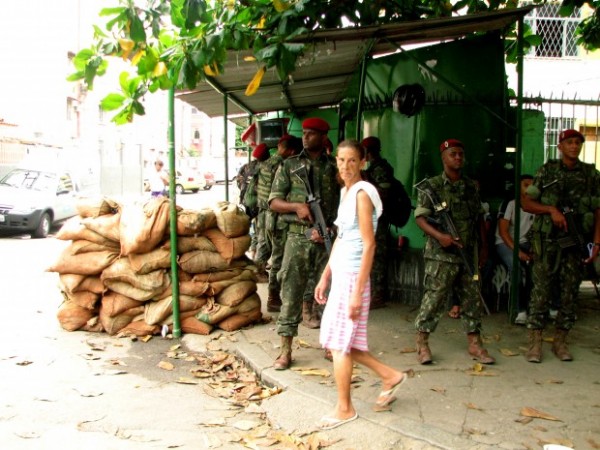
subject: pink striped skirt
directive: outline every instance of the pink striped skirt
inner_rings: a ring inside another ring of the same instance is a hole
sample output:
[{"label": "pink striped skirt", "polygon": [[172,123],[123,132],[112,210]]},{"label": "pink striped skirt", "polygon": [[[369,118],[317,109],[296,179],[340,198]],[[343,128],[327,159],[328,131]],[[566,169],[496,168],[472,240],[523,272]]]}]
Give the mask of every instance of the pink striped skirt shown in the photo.
[{"label": "pink striped skirt", "polygon": [[320,343],[324,348],[349,353],[352,348],[362,351],[368,351],[367,334],[367,326],[370,302],[370,282],[368,282],[362,295],[361,309],[358,321],[352,321],[349,317],[348,307],[352,290],[358,276],[356,272],[342,273],[332,271],[331,287],[321,321],[320,334]]}]

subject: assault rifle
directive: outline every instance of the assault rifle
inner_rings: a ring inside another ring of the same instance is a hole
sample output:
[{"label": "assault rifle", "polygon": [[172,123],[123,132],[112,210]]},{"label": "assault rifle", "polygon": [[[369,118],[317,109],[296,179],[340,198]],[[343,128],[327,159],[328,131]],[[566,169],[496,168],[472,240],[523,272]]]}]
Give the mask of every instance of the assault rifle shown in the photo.
[{"label": "assault rifle", "polygon": [[462,241],[454,223],[448,205],[440,199],[427,178],[426,178],[414,186],[417,190],[425,194],[431,201],[435,214],[439,219],[429,219],[430,222],[441,227],[452,236],[453,240],[460,244],[452,247],[456,249],[462,261],[466,271],[473,281],[477,283],[477,289],[481,303],[484,307],[487,314],[491,314],[480,292],[478,283],[479,279],[479,275],[473,268],[466,255]]},{"label": "assault rifle", "polygon": [[[305,165],[303,165],[298,168],[291,171],[292,174],[298,176],[304,185],[307,195],[307,202],[310,208],[311,214],[314,219],[314,228],[318,231],[319,235],[323,238],[327,253],[331,253],[332,239],[327,227],[320,204],[320,200],[314,194],[310,184],[308,171]],[[305,232],[306,237],[310,239],[312,232],[312,228]]]},{"label": "assault rifle", "polygon": [[[581,231],[576,218],[575,213],[571,207],[567,205],[563,205],[560,209],[567,222],[567,235],[563,237],[558,238],[557,242],[561,250],[565,250],[575,248],[579,254],[582,260],[589,258],[590,254],[587,241]],[[598,276],[592,264],[584,264],[587,278],[593,281],[598,280]]]}]

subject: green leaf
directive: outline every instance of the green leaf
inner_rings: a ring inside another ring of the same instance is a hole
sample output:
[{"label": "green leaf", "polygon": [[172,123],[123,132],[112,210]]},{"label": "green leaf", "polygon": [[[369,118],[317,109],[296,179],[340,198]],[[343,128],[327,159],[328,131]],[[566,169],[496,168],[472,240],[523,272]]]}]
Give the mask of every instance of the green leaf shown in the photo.
[{"label": "green leaf", "polygon": [[104,8],[99,12],[99,16],[106,16],[110,15],[123,13],[126,9],[125,7],[112,7],[110,8]]},{"label": "green leaf", "polygon": [[105,97],[101,100],[100,105],[103,110],[107,111],[111,111],[121,107],[126,99],[123,95],[116,93],[110,93]]},{"label": "green leaf", "polygon": [[132,122],[134,114],[130,104],[116,114],[111,120],[112,121],[116,123],[117,125],[121,125],[126,124]]},{"label": "green leaf", "polygon": [[272,60],[276,58],[279,52],[279,47],[276,43],[275,45],[270,45],[263,48],[257,52],[255,52],[255,57],[260,61],[267,61]]},{"label": "green leaf", "polygon": [[85,74],[85,72],[83,71],[78,71],[66,77],[66,80],[71,82],[80,80],[84,78]]},{"label": "green leaf", "polygon": [[133,15],[135,16],[131,17],[130,32],[131,39],[136,42],[146,42],[146,34],[143,23],[137,15]]},{"label": "green leaf", "polygon": [[136,100],[132,102],[132,108],[135,114],[141,115],[145,115],[145,109],[142,103]]}]

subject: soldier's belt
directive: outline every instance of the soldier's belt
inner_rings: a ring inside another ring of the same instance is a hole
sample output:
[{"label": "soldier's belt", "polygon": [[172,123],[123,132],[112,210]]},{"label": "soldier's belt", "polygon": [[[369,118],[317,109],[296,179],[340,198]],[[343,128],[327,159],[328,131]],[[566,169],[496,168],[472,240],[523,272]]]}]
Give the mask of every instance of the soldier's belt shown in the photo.
[{"label": "soldier's belt", "polygon": [[290,223],[289,226],[288,232],[302,234],[304,234],[306,230],[310,229],[311,227],[309,226],[296,223]]}]

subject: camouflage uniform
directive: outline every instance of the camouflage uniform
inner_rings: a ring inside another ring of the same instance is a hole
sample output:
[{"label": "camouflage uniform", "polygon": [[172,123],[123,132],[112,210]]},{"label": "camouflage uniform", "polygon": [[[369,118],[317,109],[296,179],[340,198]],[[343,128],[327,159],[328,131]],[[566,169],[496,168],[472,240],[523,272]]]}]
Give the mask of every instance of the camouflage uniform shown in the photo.
[{"label": "camouflage uniform", "polygon": [[[532,270],[533,288],[530,301],[527,328],[535,330],[544,330],[547,321],[553,292],[560,292],[560,304],[555,323],[557,329],[570,330],[574,325],[576,314],[576,301],[583,276],[582,257],[576,248],[560,250],[557,239],[566,236],[566,233],[554,227],[550,214],[540,214],[535,217],[532,227],[532,246],[534,254],[534,262]],[[578,161],[573,169],[569,170],[560,160],[551,160],[542,166],[535,176],[533,184],[527,191],[528,196],[542,204],[560,207],[565,206],[571,207],[582,231],[588,242],[593,239],[594,211],[600,207],[600,174],[593,165]]]},{"label": "camouflage uniform", "polygon": [[[461,308],[461,319],[466,333],[480,333],[483,307],[479,298],[478,287],[465,269],[461,258],[456,251],[443,249],[435,238],[428,235],[424,252],[425,263],[424,294],[418,315],[415,321],[415,326],[418,332],[430,333],[435,331],[439,321],[445,311],[448,296],[453,290],[460,300]],[[447,203],[454,223],[464,245],[464,250],[473,267],[478,267],[474,264],[479,240],[479,220],[483,212],[477,187],[473,180],[463,177],[452,184],[446,174],[441,174],[428,180],[441,201]],[[423,193],[419,191],[415,218],[422,216],[434,216],[433,207],[429,198]]]},{"label": "camouflage uniform", "polygon": [[283,256],[283,249],[288,227],[287,223],[282,220],[278,220],[279,214],[269,209],[268,201],[275,173],[284,161],[283,157],[277,153],[261,164],[259,172],[257,194],[258,199],[259,215],[264,214],[264,225],[261,230],[264,234],[265,246],[269,253],[267,260],[271,257],[271,268],[269,274],[268,288],[269,292],[280,292],[280,284],[278,280],[278,273],[280,269]]},{"label": "camouflage uniform", "polygon": [[[289,224],[280,273],[282,306],[277,321],[277,333],[282,336],[292,337],[298,335],[298,326],[302,319],[302,302],[311,279],[315,283],[327,263],[328,255],[324,245],[309,240],[304,233],[313,226],[308,222],[299,220],[295,214],[281,214],[280,218]],[[276,172],[269,199],[280,198],[288,202],[306,202],[307,196],[305,186],[298,176],[292,175],[292,171],[303,165],[307,167],[315,196],[320,199],[320,203],[327,226],[332,226],[336,216],[339,202],[340,186],[337,181],[337,170],[335,159],[323,153],[318,159],[311,160],[304,150],[300,154],[286,159]]]},{"label": "camouflage uniform", "polygon": [[[243,200],[245,192],[248,186],[249,182],[256,170],[258,170],[258,166],[261,162],[254,158],[253,160],[245,164],[240,168],[236,177],[236,184],[240,192],[239,195],[239,203],[241,204]],[[257,250],[258,240],[257,230],[258,226],[254,217],[251,222],[251,241],[250,252],[255,254]]]},{"label": "camouflage uniform", "polygon": [[[387,281],[388,261],[387,263],[388,249],[389,223],[386,217],[385,210],[379,219],[375,233],[376,248],[370,277],[371,293],[371,300],[372,304],[380,304],[388,300]],[[376,187],[381,199],[385,198],[386,194],[390,188],[393,177],[393,169],[387,160],[379,157],[370,163],[366,171],[367,179]]]}]

